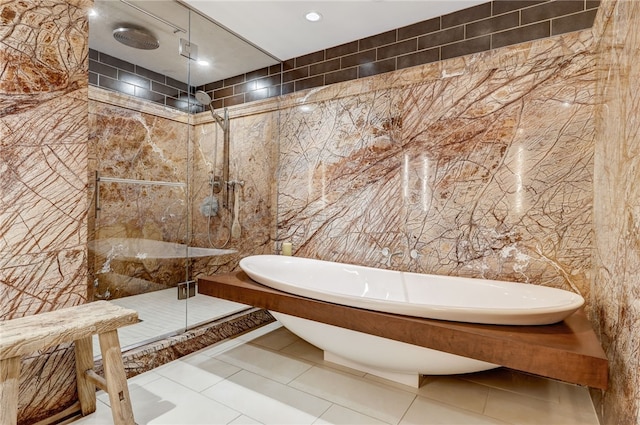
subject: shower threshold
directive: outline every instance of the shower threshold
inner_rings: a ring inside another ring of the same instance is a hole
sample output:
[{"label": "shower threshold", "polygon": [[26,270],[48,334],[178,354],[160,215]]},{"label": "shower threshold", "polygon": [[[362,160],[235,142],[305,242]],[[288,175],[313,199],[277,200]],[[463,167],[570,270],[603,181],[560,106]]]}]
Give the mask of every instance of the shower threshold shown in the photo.
[{"label": "shower threshold", "polygon": [[[122,350],[126,351],[167,337],[182,333],[186,330],[208,323],[250,308],[251,306],[204,295],[198,294],[187,299],[180,300],[176,299],[176,287],[117,299],[109,301],[114,304],[137,311],[141,322],[119,329],[118,333]],[[93,346],[93,352],[94,358],[101,358],[97,337],[94,337]]]}]

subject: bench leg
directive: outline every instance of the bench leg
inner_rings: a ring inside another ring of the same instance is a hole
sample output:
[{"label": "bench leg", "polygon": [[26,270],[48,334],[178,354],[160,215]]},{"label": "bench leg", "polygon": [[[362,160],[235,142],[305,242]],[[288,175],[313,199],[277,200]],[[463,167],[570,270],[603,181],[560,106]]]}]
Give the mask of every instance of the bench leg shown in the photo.
[{"label": "bench leg", "polygon": [[21,357],[14,357],[0,360],[0,425],[17,425],[18,400],[20,367]]},{"label": "bench leg", "polygon": [[74,346],[76,362],[76,368],[77,388],[81,409],[82,415],[85,416],[96,411],[96,386],[87,378],[86,371],[94,369],[93,350],[92,337],[90,336],[76,340]]},{"label": "bench leg", "polygon": [[112,331],[99,334],[99,340],[103,360],[104,376],[109,396],[114,423],[116,425],[131,425],[135,424],[122,358],[121,350],[117,333],[117,330]]}]

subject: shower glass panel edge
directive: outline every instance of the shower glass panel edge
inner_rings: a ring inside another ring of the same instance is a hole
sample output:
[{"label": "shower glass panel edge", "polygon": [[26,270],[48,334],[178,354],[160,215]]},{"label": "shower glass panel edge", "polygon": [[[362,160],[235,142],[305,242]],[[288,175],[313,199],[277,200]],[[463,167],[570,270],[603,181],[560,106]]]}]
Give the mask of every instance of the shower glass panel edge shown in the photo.
[{"label": "shower glass panel edge", "polygon": [[[186,284],[184,290],[187,295],[185,306],[185,330],[189,330],[214,321],[218,321],[252,308],[224,300],[197,293],[197,280],[199,276],[229,271],[239,260],[237,253],[220,256],[214,253],[229,249],[234,250],[233,241],[229,240],[224,245],[224,231],[230,221],[231,208],[223,202],[222,198],[226,184],[224,176],[225,156],[218,149],[223,149],[224,139],[229,137],[229,125],[225,109],[207,110],[214,107],[210,97],[205,105],[196,93],[215,81],[206,71],[212,64],[215,69],[216,57],[210,58],[206,50],[214,40],[227,40],[226,30],[194,10],[190,10],[189,19],[189,43],[196,55],[189,61],[188,87],[189,129],[187,148],[188,156],[187,166],[188,182],[188,209],[187,238],[189,246],[186,257]],[[210,217],[203,214],[202,205],[209,198],[217,198],[217,213],[213,213],[214,206],[208,203]],[[220,115],[224,115],[224,122],[217,121]],[[216,235],[222,229],[222,234]]]},{"label": "shower glass panel edge", "polygon": [[[184,107],[183,95],[188,94],[189,72],[189,59],[178,54],[179,39],[189,40],[189,9],[175,1],[148,2],[137,8],[126,2],[96,0],[90,23],[90,72],[98,75],[91,83],[89,111],[91,160],[90,165],[94,209],[89,216],[89,300],[103,299],[138,311],[140,323],[120,329],[119,336],[123,351],[184,332],[186,328],[186,300],[177,300],[178,285],[188,280],[189,208],[189,163],[190,111]],[[158,49],[142,50],[118,43],[112,36],[113,22],[123,21],[123,16],[130,25],[158,39]],[[153,68],[147,60],[155,55],[172,55],[172,67]],[[98,344],[94,344],[94,355],[98,356]]]}]

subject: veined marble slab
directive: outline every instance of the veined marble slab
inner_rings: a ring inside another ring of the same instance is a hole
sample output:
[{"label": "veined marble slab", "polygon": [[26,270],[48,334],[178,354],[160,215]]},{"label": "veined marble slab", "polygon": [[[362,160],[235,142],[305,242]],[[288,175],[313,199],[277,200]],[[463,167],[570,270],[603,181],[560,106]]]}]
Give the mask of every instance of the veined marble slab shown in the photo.
[{"label": "veined marble slab", "polygon": [[395,269],[520,281],[560,287],[588,295],[591,264],[593,160],[596,74],[594,55],[583,52],[427,81],[398,88],[379,89],[281,110],[281,135],[278,189],[278,218],[279,240],[291,239],[297,255],[374,266],[386,260],[380,252],[385,247],[402,254],[393,258],[389,267]]}]

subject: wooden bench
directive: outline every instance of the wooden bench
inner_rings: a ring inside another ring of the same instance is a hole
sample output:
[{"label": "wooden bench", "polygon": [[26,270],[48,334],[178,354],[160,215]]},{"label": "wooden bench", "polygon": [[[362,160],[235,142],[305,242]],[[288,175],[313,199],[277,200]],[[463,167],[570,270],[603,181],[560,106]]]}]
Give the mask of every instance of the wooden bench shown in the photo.
[{"label": "wooden bench", "polygon": [[602,389],[606,389],[608,380],[608,364],[606,356],[584,312],[580,310],[560,323],[542,326],[515,326],[475,324],[427,319],[380,312],[341,305],[298,296],[264,286],[252,280],[242,271],[232,273],[205,277],[198,280],[198,292],[204,294],[290,315],[399,341],[497,364],[513,369],[576,384]]},{"label": "wooden bench", "polygon": [[[83,416],[96,411],[96,386],[109,394],[114,424],[135,424],[134,420],[121,353],[117,331],[119,327],[137,323],[138,319],[137,312],[117,306],[106,301],[97,301],[87,304],[0,322],[0,425],[13,425],[17,424],[19,379],[21,356],[61,344],[74,342],[78,395]],[[98,334],[103,361],[104,377],[97,375],[94,370],[92,339],[93,334]]]}]

